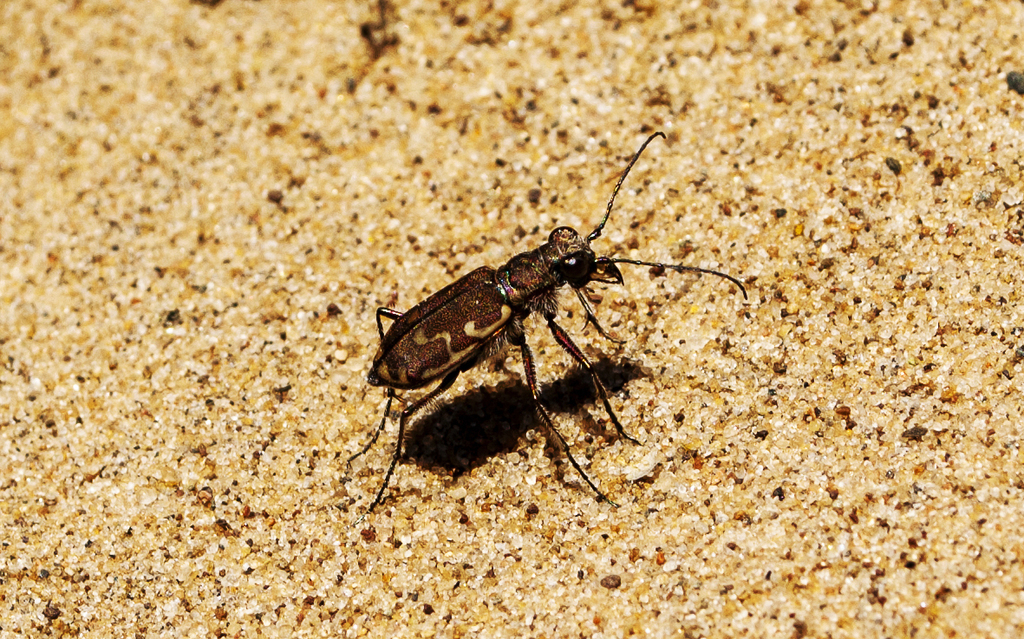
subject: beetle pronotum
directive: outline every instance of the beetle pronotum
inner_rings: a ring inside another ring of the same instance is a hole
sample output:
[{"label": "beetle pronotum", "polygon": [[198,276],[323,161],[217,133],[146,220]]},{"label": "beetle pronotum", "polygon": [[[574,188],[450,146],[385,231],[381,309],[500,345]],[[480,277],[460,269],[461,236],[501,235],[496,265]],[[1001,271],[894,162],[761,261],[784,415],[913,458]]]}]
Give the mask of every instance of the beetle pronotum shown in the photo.
[{"label": "beetle pronotum", "polygon": [[[595,255],[590,244],[599,237],[611,213],[615,198],[631,169],[652,139],[666,136],[658,131],[645,140],[616,183],[601,223],[584,239],[574,228],[562,226],[551,231],[547,242],[536,249],[516,255],[497,269],[485,265],[465,275],[405,312],[380,306],[375,313],[380,340],[367,381],[372,385],[385,387],[387,399],[383,417],[368,444],[350,458],[349,462],[368,451],[384,430],[396,390],[418,389],[439,380],[438,386],[402,410],[395,451],[382,484],[362,519],[380,504],[400,457],[408,418],[451,387],[459,375],[511,345],[519,347],[534,404],[547,429],[556,436],[568,460],[600,500],[616,506],[586,474],[572,455],[569,444],[556,428],[539,399],[533,353],[527,344],[523,320],[532,313],[540,312],[558,344],[592,377],[598,396],[618,433],[630,442],[640,443],[626,433],[611,406],[606,390],[590,361],[556,321],[559,289],[566,285],[572,287],[584,310],[587,324],[592,324],[603,337],[609,339],[583,292],[591,281],[623,285],[623,278],[616,264],[629,264],[716,275],[734,283],[747,298],[747,293],[739,280],[722,272],[702,268]],[[393,322],[386,333],[383,328],[382,317]]]}]

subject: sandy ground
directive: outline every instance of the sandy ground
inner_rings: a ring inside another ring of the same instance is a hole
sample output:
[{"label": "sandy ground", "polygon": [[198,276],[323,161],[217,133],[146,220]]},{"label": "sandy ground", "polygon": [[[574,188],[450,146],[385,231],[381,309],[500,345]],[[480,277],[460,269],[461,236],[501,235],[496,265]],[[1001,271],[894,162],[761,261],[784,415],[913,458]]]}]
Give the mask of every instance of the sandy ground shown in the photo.
[{"label": "sandy ground", "polygon": [[[1018,1],[938,2],[546,2],[388,3],[382,22],[375,3],[308,1],[126,2],[6,0],[0,11],[0,636],[679,637],[1011,637],[1024,628],[1024,486],[1021,461],[1024,324],[1019,286],[1024,238],[1024,101],[1010,72],[1024,70],[1024,4]],[[393,421],[370,452],[345,464],[369,440],[384,410],[384,393],[364,381],[377,347],[376,306],[406,309],[467,272],[539,246],[556,225],[593,229],[624,166],[648,134],[664,130],[632,170],[596,250],[602,254],[720,269],[744,281],[750,300],[723,279],[622,265],[626,286],[594,286],[596,314],[620,345],[585,327],[579,302],[565,294],[560,321],[593,361],[634,444],[618,436],[582,371],[561,351],[539,317],[528,321],[543,401],[586,472],[620,507],[599,502],[532,411],[519,352],[475,368],[411,425],[404,458],[380,507],[356,525],[382,482],[398,433]]]}]

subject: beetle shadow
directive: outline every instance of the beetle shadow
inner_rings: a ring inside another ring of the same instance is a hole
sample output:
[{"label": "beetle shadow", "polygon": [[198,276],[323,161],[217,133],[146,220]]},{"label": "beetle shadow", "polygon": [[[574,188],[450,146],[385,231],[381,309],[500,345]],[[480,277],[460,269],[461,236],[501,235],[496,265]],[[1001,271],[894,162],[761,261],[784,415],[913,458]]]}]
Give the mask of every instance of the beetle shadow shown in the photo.
[{"label": "beetle shadow", "polygon": [[[540,430],[548,445],[556,448],[555,457],[564,457],[553,435],[547,433],[525,380],[525,374],[520,371],[521,377],[511,370],[509,379],[491,387],[477,387],[457,395],[443,395],[413,418],[407,428],[403,461],[410,461],[424,468],[447,471],[454,478],[485,464],[496,455],[507,454],[524,448],[523,436],[531,429]],[[620,437],[607,415],[588,372],[575,365],[564,375],[540,386],[540,399],[557,429],[569,418],[578,420],[584,433],[602,437],[609,442]],[[638,362],[599,360],[591,363],[608,392],[613,408],[622,406],[629,396],[621,391],[629,381],[652,374]],[[629,423],[623,426],[632,434]]]}]

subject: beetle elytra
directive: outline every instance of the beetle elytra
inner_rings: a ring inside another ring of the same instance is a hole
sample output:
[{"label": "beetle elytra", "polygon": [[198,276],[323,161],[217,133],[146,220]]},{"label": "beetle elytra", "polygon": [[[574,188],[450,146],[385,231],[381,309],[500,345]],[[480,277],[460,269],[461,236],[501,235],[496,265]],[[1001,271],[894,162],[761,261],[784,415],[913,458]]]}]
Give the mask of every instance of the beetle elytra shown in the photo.
[{"label": "beetle elytra", "polygon": [[[527,343],[523,321],[532,313],[540,313],[557,343],[590,375],[602,404],[620,436],[634,443],[639,443],[627,434],[612,408],[606,390],[587,357],[557,322],[559,288],[569,285],[580,301],[587,321],[605,338],[612,339],[602,328],[584,292],[591,282],[623,285],[623,278],[617,263],[716,275],[734,283],[747,298],[746,290],[738,279],[722,272],[702,268],[595,255],[590,244],[599,237],[610,216],[617,193],[643,151],[661,132],[648,137],[628,164],[615,186],[600,224],[585,238],[569,226],[555,228],[541,247],[514,256],[499,268],[483,266],[461,277],[404,313],[384,306],[375,311],[380,343],[367,379],[371,385],[385,387],[387,399],[384,414],[369,443],[349,459],[349,463],[372,447],[385,427],[397,390],[414,390],[439,381],[433,389],[406,407],[401,414],[395,451],[378,493],[360,520],[380,504],[401,455],[404,435],[409,418],[452,386],[459,375],[511,345],[520,348],[528,386],[537,411],[549,432],[555,435],[567,459],[600,500],[616,505],[597,487],[576,461],[565,438],[559,433],[539,398],[533,353]],[[381,318],[393,321],[385,333]]]}]

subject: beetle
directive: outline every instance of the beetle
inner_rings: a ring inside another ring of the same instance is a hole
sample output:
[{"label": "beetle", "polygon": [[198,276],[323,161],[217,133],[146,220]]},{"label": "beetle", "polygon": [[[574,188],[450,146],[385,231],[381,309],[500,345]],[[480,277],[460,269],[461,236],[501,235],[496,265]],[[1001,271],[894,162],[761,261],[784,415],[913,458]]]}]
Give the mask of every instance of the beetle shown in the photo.
[{"label": "beetle", "polygon": [[[556,321],[559,289],[569,285],[580,301],[587,321],[605,338],[614,341],[601,326],[584,293],[592,282],[623,285],[623,278],[617,263],[716,275],[734,283],[747,299],[746,290],[738,279],[716,270],[596,255],[590,244],[601,236],[623,182],[647,146],[656,138],[666,136],[658,131],[647,138],[629,162],[613,190],[600,224],[584,238],[572,227],[562,226],[552,230],[546,243],[533,250],[517,254],[501,267],[482,266],[468,273],[405,312],[380,306],[375,313],[380,342],[367,378],[368,384],[385,388],[387,399],[382,419],[368,444],[348,459],[349,463],[372,448],[384,429],[398,390],[417,390],[439,381],[434,388],[405,408],[401,413],[395,450],[381,487],[360,521],[380,504],[402,453],[404,434],[410,417],[448,390],[462,373],[511,346],[520,348],[528,386],[536,409],[548,431],[554,434],[571,464],[601,501],[617,506],[592,481],[572,455],[568,442],[557,430],[539,398],[533,353],[527,343],[523,321],[531,314],[540,313],[557,343],[590,375],[601,402],[620,436],[635,444],[640,443],[627,434],[611,406],[607,392],[588,358]],[[386,332],[381,321],[386,318],[392,322]]]}]

